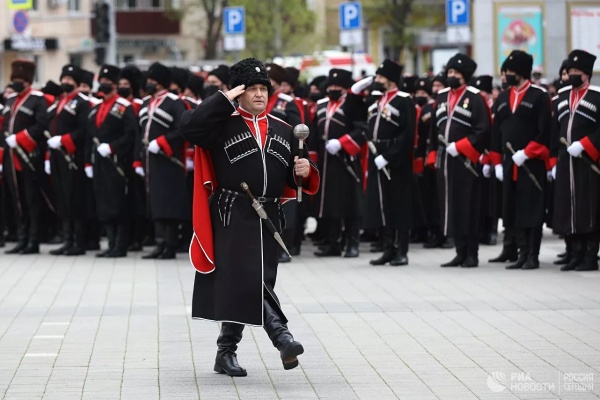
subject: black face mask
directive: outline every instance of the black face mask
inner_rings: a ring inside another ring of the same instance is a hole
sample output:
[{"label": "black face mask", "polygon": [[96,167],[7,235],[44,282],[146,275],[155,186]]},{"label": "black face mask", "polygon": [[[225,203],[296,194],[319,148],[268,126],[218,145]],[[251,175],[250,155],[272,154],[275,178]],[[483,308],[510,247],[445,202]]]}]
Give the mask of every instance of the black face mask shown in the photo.
[{"label": "black face mask", "polygon": [[501,84],[501,88],[503,91],[508,89],[511,86],[506,82],[502,82]]},{"label": "black face mask", "polygon": [[111,83],[101,83],[99,86],[98,91],[104,93],[104,94],[108,94],[112,92],[113,88]]},{"label": "black face mask", "polygon": [[204,98],[206,98],[213,95],[219,91],[220,89],[220,87],[216,85],[207,85],[204,89]]},{"label": "black face mask", "polygon": [[577,88],[583,85],[582,75],[576,74],[569,74],[569,78],[568,83],[569,84],[574,88]]},{"label": "black face mask", "polygon": [[85,91],[80,90],[80,93],[86,96],[89,96],[90,92],[90,91],[85,90]]},{"label": "black face mask", "polygon": [[429,100],[428,97],[424,96],[416,96],[414,99],[417,104],[422,107],[423,106],[426,104],[427,104],[428,100]]},{"label": "black face mask", "polygon": [[374,82],[372,85],[372,91],[378,91],[382,92],[382,93],[386,91],[386,89],[383,83],[379,82]]},{"label": "black face mask", "polygon": [[170,90],[169,92],[177,96],[179,96],[179,91],[176,89],[172,89],[174,90]]},{"label": "black face mask", "polygon": [[336,101],[342,96],[342,90],[328,90],[327,94],[330,99]]},{"label": "black face mask", "polygon": [[121,97],[126,98],[130,97],[131,93],[132,93],[131,88],[127,87],[118,87],[117,90],[117,94]]},{"label": "black face mask", "polygon": [[71,84],[63,83],[61,85],[61,89],[62,89],[64,93],[71,93],[74,89],[75,91],[75,86]]},{"label": "black face mask", "polygon": [[23,82],[13,82],[11,86],[15,92],[20,93],[23,91],[24,91],[25,87]]},{"label": "black face mask", "polygon": [[461,85],[460,79],[456,77],[448,77],[447,79],[447,83],[450,88],[452,89],[456,89],[460,87]]},{"label": "black face mask", "polygon": [[506,74],[505,76],[506,82],[508,85],[509,86],[516,86],[520,83],[519,82],[517,78],[516,75],[510,74]]},{"label": "black face mask", "polygon": [[320,93],[310,93],[309,95],[309,99],[315,103],[323,97]]},{"label": "black face mask", "polygon": [[150,95],[152,95],[156,93],[157,91],[157,85],[153,83],[147,83],[146,86],[146,92]]}]

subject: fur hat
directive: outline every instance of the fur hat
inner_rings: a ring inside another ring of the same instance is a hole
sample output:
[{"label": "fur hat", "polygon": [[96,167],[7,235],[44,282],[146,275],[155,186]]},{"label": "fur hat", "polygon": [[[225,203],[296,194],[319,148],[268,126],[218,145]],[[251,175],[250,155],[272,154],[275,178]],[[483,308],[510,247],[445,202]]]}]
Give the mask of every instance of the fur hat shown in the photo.
[{"label": "fur hat", "polygon": [[186,87],[198,97],[203,97],[204,95],[203,91],[204,87],[204,80],[205,79],[200,76],[194,74],[190,74],[190,76],[186,84]]},{"label": "fur hat", "polygon": [[286,72],[284,68],[277,64],[271,63],[267,63],[269,64],[265,64],[268,75],[268,77],[274,81],[278,84],[282,83],[285,77]]},{"label": "fur hat", "polygon": [[327,86],[334,85],[340,86],[347,89],[351,87],[353,83],[352,76],[352,72],[342,69],[333,68],[329,72],[327,80]]},{"label": "fur hat", "polygon": [[232,88],[236,87],[240,85],[245,85],[246,88],[256,84],[261,84],[267,86],[270,95],[273,90],[268,74],[267,69],[262,62],[254,58],[248,58],[243,60],[242,60],[232,66],[229,71],[229,81]]},{"label": "fur hat", "polygon": [[320,89],[322,88],[320,87],[327,79],[327,77],[323,75],[321,75],[316,77],[310,82],[309,87],[311,86],[315,86]]},{"label": "fur hat", "polygon": [[187,83],[189,79],[191,73],[186,69],[178,67],[172,67],[171,69],[172,83],[178,84],[176,85],[183,91],[187,87]]},{"label": "fur hat", "polygon": [[295,87],[298,83],[300,72],[297,68],[291,67],[286,67],[284,77],[282,81],[287,83]]},{"label": "fur hat", "polygon": [[134,65],[126,65],[121,71],[120,79],[125,79],[131,84],[132,94],[135,98],[139,97],[139,92],[142,78],[142,74],[139,68]]},{"label": "fur hat", "polygon": [[11,66],[11,71],[10,80],[12,81],[15,79],[21,79],[27,82],[31,83],[34,81],[36,66],[32,61],[22,59],[14,60]]},{"label": "fur hat", "polygon": [[389,80],[398,84],[401,79],[402,72],[404,68],[403,66],[389,59],[385,59],[378,67],[376,71],[376,75],[381,75]]},{"label": "fur hat", "polygon": [[401,82],[402,80],[402,91],[409,93],[414,93],[416,90],[416,85],[418,77],[414,75],[407,75],[403,77],[402,76]]},{"label": "fur hat", "polygon": [[229,75],[230,69],[227,65],[221,64],[208,73],[207,77],[208,76],[212,75],[218,78],[223,84],[228,85],[229,85]]},{"label": "fur hat", "polygon": [[523,51],[519,50],[513,50],[509,55],[503,64],[506,69],[516,73],[518,75],[526,79],[530,79],[533,66],[533,57],[529,54]]},{"label": "fur hat", "polygon": [[90,71],[86,70],[82,70],[81,73],[81,83],[87,84],[88,86],[93,87],[94,79],[94,73]]},{"label": "fur hat", "polygon": [[433,85],[433,82],[440,82],[445,88],[447,85],[447,79],[445,73],[442,72],[435,76],[433,78],[431,82]]},{"label": "fur hat", "polygon": [[477,63],[472,59],[466,55],[461,53],[457,53],[456,55],[450,58],[446,66],[446,71],[454,69],[461,73],[465,81],[468,82],[473,75],[477,67]]},{"label": "fur hat", "polygon": [[75,81],[76,85],[80,85],[82,77],[82,72],[81,68],[75,65],[69,64],[64,66],[63,66],[60,77],[61,81],[64,76],[69,76]]},{"label": "fur hat", "polygon": [[568,57],[569,68],[575,68],[580,70],[584,72],[587,76],[592,76],[593,72],[594,65],[596,58],[596,56],[583,50],[572,50]]},{"label": "fur hat", "polygon": [[472,86],[482,91],[489,93],[491,93],[493,88],[493,77],[489,75],[480,75],[482,76],[474,77],[471,85]]},{"label": "fur hat", "polygon": [[147,79],[151,79],[155,81],[164,88],[168,89],[172,81],[172,74],[170,69],[162,64],[158,62],[153,62],[155,63],[151,64],[148,70],[148,74]]},{"label": "fur hat", "polygon": [[55,82],[51,80],[48,80],[45,86],[41,89],[42,93],[51,95],[55,97],[56,97],[60,96],[63,92],[63,91],[60,85]]},{"label": "fur hat", "polygon": [[110,80],[116,84],[118,84],[118,81],[121,74],[121,69],[115,66],[106,64],[101,66],[98,76],[98,81],[102,78],[106,78]]},{"label": "fur hat", "polygon": [[415,83],[414,89],[415,93],[417,90],[421,90],[425,91],[428,95],[432,96],[432,82],[427,78],[419,78]]},{"label": "fur hat", "polygon": [[563,71],[567,70],[566,71],[568,74],[569,66],[569,61],[570,60],[567,59],[563,60],[560,67],[558,75],[560,79],[561,75],[562,76]]}]

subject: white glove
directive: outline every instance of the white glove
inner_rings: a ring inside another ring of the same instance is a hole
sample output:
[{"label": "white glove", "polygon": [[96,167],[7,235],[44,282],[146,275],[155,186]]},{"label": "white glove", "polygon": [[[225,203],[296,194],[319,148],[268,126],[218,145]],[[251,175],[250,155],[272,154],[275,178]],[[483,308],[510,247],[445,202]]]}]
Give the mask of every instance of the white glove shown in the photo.
[{"label": "white glove", "polygon": [[353,84],[351,88],[352,93],[357,94],[359,94],[368,88],[372,83],[374,79],[371,75]]},{"label": "white glove", "polygon": [[1,162],[0,164],[0,174],[2,174],[3,170],[3,166]]},{"label": "white glove", "polygon": [[139,166],[135,168],[135,173],[142,177],[145,177],[145,172],[143,167],[139,167]]},{"label": "white glove", "polygon": [[52,149],[57,149],[61,147],[62,145],[61,140],[61,136],[54,136],[47,140],[47,142],[48,146]]},{"label": "white glove", "polygon": [[556,180],[556,165],[554,166],[553,167],[551,171],[551,175],[554,180]]},{"label": "white glove", "polygon": [[327,151],[328,152],[333,155],[337,154],[340,151],[342,147],[340,141],[337,139],[331,139],[326,142],[325,147]]},{"label": "white glove", "polygon": [[148,151],[154,154],[158,154],[160,150],[160,147],[156,140],[152,140],[148,145]]},{"label": "white glove", "polygon": [[491,167],[489,164],[485,164],[483,167],[482,172],[484,177],[486,178],[490,178],[491,176]]},{"label": "white glove", "polygon": [[50,160],[45,160],[44,163],[44,170],[47,175],[51,175],[51,169]]},{"label": "white glove", "polygon": [[189,171],[193,171],[194,169],[194,159],[192,158],[186,158],[186,169]]},{"label": "white glove", "polygon": [[17,143],[16,136],[13,134],[7,137],[6,137],[5,141],[8,145],[9,147],[13,148],[13,149],[17,147]]},{"label": "white glove", "polygon": [[103,157],[108,157],[112,152],[110,147],[111,146],[106,143],[101,143],[97,148],[97,152]]},{"label": "white glove", "polygon": [[584,150],[583,145],[579,142],[581,141],[574,141],[567,149],[568,153],[573,157],[579,157],[583,151]]},{"label": "white glove", "polygon": [[551,170],[549,171],[547,171],[547,182],[552,182],[554,178],[553,177],[553,171]]},{"label": "white glove", "polygon": [[518,167],[522,166],[529,157],[525,154],[524,150],[519,150],[515,152],[512,157],[513,161]]},{"label": "white glove", "polygon": [[375,163],[378,169],[379,170],[383,169],[388,163],[388,162],[382,155],[378,155],[374,160]]},{"label": "white glove", "polygon": [[457,150],[455,142],[451,142],[446,148],[446,152],[453,157],[457,157],[459,154],[458,150]]},{"label": "white glove", "polygon": [[499,164],[494,167],[495,169],[495,174],[497,179],[502,182],[503,180],[503,168],[502,164]]},{"label": "white glove", "polygon": [[93,177],[93,167],[91,166],[86,166],[85,169],[85,173],[88,178],[92,179]]}]

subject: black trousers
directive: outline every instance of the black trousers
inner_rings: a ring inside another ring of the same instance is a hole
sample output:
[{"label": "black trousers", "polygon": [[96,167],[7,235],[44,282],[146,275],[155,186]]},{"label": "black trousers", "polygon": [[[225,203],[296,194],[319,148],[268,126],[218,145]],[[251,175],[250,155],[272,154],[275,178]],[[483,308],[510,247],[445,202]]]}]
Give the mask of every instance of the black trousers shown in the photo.
[{"label": "black trousers", "polygon": [[600,232],[592,232],[594,233],[576,234],[569,235],[573,257],[580,259],[583,259],[591,263],[596,263],[599,249],[600,249]]},{"label": "black trousers", "polygon": [[114,250],[119,251],[126,252],[128,247],[129,239],[129,223],[105,223],[105,228],[108,240],[109,248],[110,252]]},{"label": "black trousers", "polygon": [[514,228],[510,229],[514,238],[516,244],[519,250],[520,255],[527,255],[533,257],[539,256],[540,249],[541,245],[542,235],[542,226],[532,228]]},{"label": "black trousers", "polygon": [[471,257],[478,258],[479,238],[478,232],[472,232],[468,235],[458,235],[454,237],[457,255],[463,257]]},{"label": "black trousers", "polygon": [[336,219],[330,218],[327,220],[328,240],[331,246],[339,245],[341,243],[342,235],[342,229],[343,229],[347,245],[358,245],[360,240],[360,220],[357,218]]},{"label": "black trousers", "polygon": [[157,220],[154,222],[155,228],[155,237],[157,244],[164,243],[165,246],[171,250],[175,250],[178,246],[179,221],[170,219],[163,219],[161,220]]},{"label": "black trousers", "polygon": [[410,234],[408,230],[401,230],[395,229],[388,227],[384,227],[382,231],[382,236],[384,251],[394,250],[404,255],[408,254]]},{"label": "black trousers", "polygon": [[[16,217],[18,241],[24,243],[39,244],[40,240],[43,203],[43,199],[37,179],[34,172],[28,171],[15,171],[16,183],[11,178],[12,184],[8,184],[11,198],[14,208],[14,214]],[[12,173],[11,171],[5,170],[4,174]]]},{"label": "black trousers", "polygon": [[63,220],[62,227],[64,242],[69,244],[73,244],[77,245],[80,249],[85,249],[86,237],[85,225],[83,220],[79,219],[74,219],[72,220]]}]

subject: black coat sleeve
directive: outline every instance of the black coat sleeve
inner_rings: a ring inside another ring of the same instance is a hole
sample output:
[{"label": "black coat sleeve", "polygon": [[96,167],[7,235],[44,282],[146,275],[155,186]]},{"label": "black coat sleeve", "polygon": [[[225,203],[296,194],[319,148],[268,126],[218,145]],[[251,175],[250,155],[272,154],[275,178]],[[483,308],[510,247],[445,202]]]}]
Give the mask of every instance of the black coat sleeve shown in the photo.
[{"label": "black coat sleeve", "polygon": [[131,157],[133,150],[134,143],[138,133],[138,128],[137,119],[134,111],[131,105],[126,108],[126,109],[123,115],[123,126],[122,124],[123,133],[118,139],[109,143],[114,154],[118,155],[120,157]]},{"label": "black coat sleeve", "polygon": [[33,113],[34,111],[35,120],[34,124],[33,124],[26,129],[28,133],[38,144],[46,141],[46,137],[44,135],[44,131],[47,130],[49,119],[48,121],[47,104],[45,99],[42,95],[36,98]]},{"label": "black coat sleeve", "polygon": [[410,156],[413,150],[416,125],[416,109],[413,102],[410,98],[406,97],[402,99],[400,114],[400,118],[398,130],[400,133],[397,140],[384,151],[382,152],[382,156],[387,160],[390,166],[394,167],[410,161]]}]

